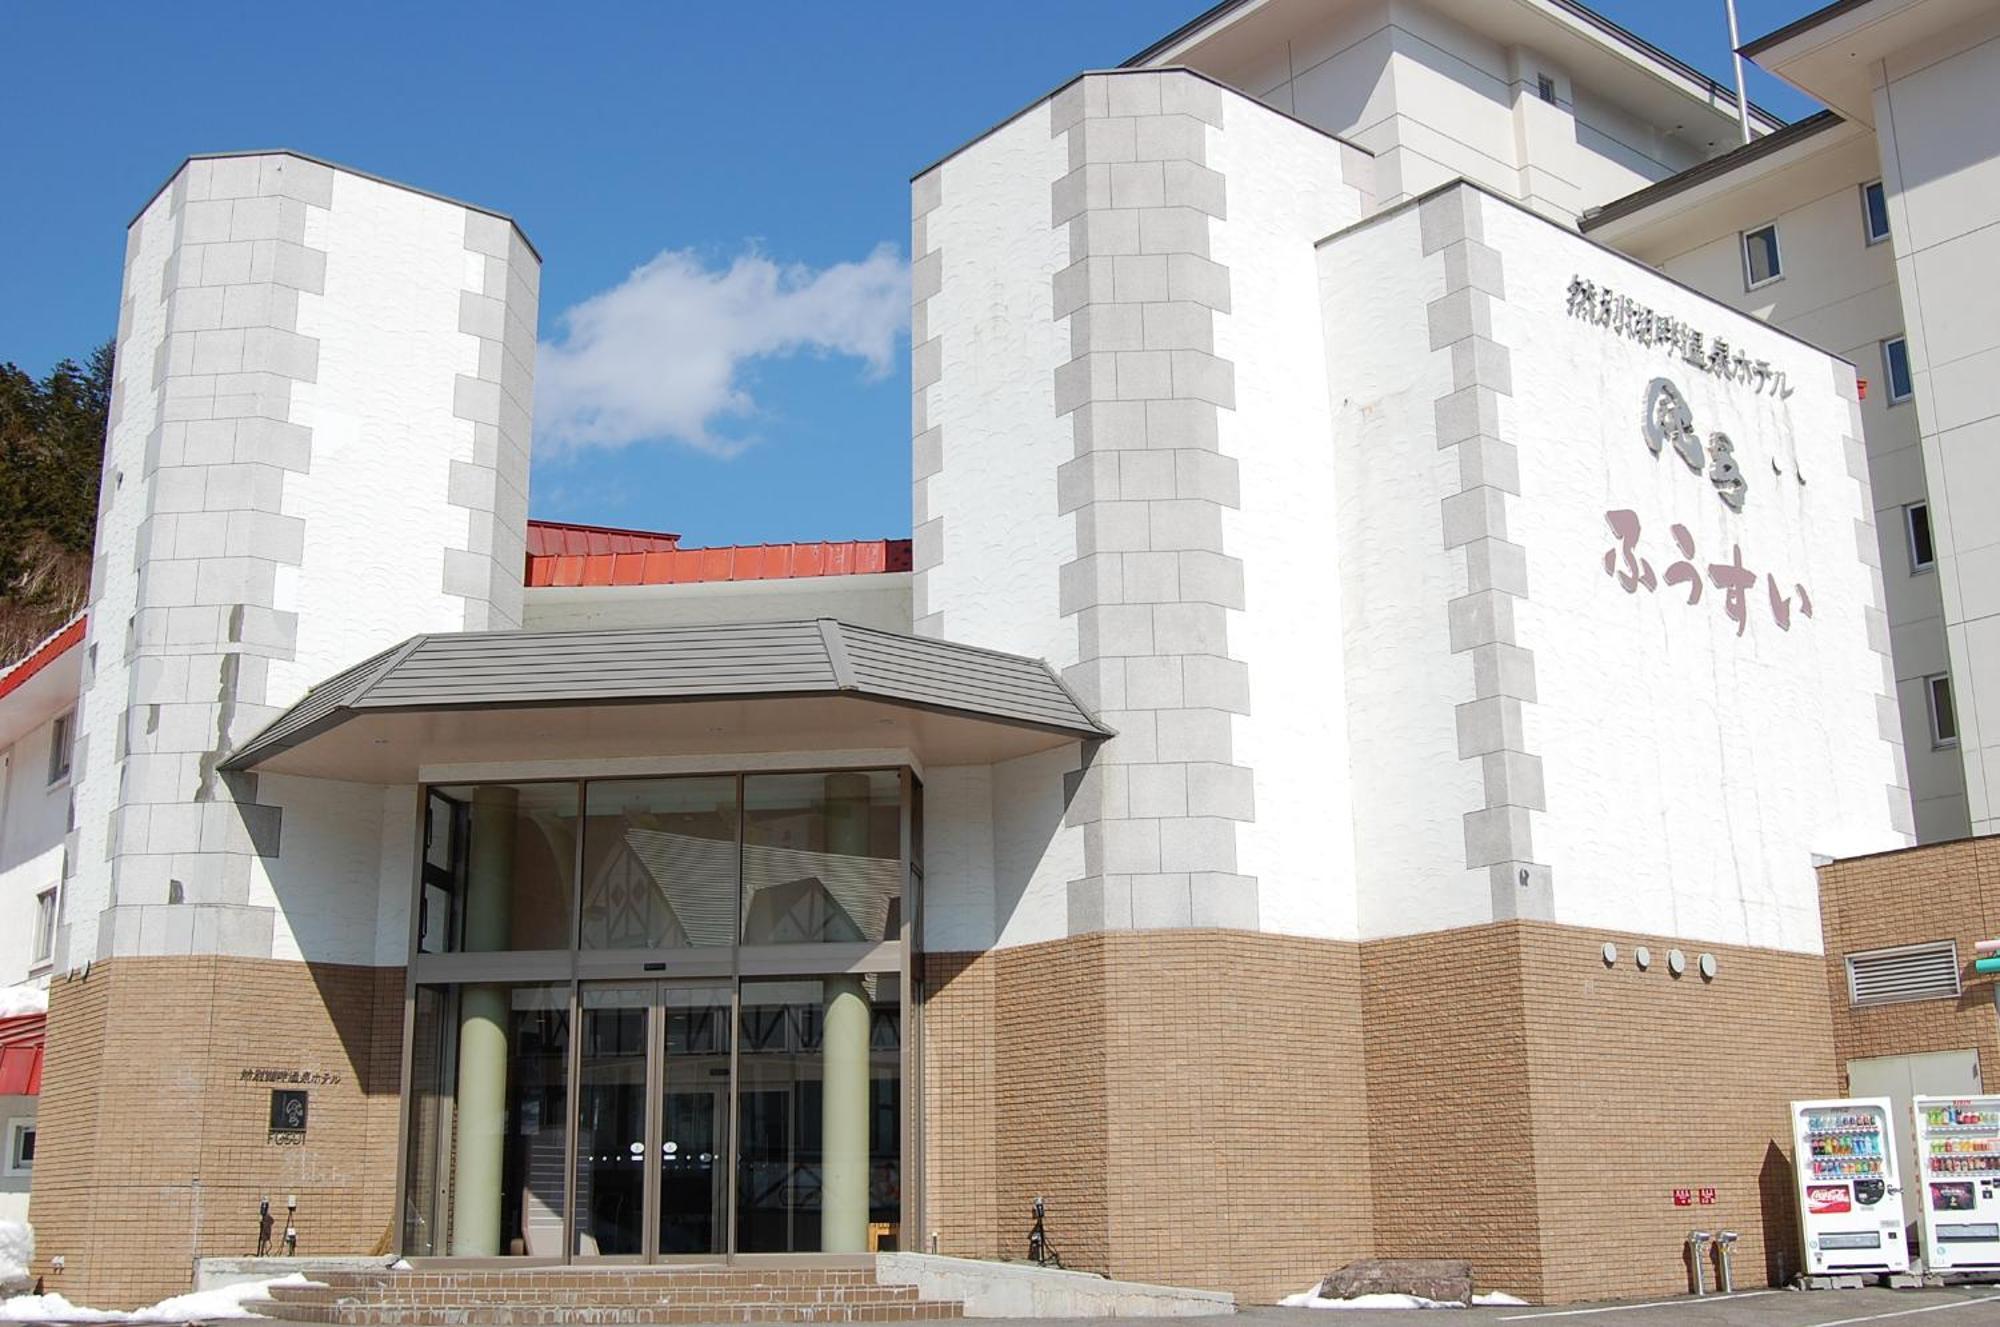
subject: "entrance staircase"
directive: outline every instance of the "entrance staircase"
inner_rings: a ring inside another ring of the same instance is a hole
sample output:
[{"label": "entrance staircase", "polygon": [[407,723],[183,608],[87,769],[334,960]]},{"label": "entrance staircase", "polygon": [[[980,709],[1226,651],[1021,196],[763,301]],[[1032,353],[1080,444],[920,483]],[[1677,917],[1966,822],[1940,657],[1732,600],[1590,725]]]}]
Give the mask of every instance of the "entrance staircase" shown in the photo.
[{"label": "entrance staircase", "polygon": [[647,1324],[759,1323],[871,1323],[933,1321],[963,1317],[962,1303],[919,1299],[915,1286],[881,1284],[873,1267],[805,1268],[714,1267],[658,1268],[527,1268],[516,1270],[383,1270],[319,1272],[313,1285],[272,1285],[269,1299],[247,1301],[245,1307],[271,1321],[366,1327],[636,1327]]}]

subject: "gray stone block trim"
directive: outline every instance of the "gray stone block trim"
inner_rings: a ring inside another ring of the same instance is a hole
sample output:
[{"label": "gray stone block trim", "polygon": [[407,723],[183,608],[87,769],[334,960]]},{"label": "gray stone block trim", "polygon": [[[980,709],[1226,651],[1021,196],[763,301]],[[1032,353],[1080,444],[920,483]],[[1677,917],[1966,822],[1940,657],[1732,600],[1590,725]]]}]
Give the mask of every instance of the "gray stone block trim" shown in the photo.
[{"label": "gray stone block trim", "polygon": [[1509,349],[1493,338],[1492,308],[1505,300],[1503,264],[1497,251],[1484,244],[1480,194],[1464,186],[1429,197],[1418,206],[1421,254],[1439,264],[1445,292],[1426,307],[1430,350],[1449,364],[1451,389],[1433,403],[1437,446],[1457,449],[1459,488],[1439,503],[1443,546],[1461,555],[1467,591],[1446,605],[1450,652],[1472,656],[1473,696],[1455,707],[1459,759],[1479,764],[1482,802],[1462,816],[1466,868],[1486,872],[1495,919],[1554,916],[1550,869],[1533,861],[1533,816],[1546,809],[1541,758],[1527,750],[1523,707],[1537,703],[1533,654],[1517,643],[1514,608],[1530,594],[1526,549],[1508,540],[1508,504],[1520,491],[1518,456],[1502,418],[1501,399],[1512,395]]},{"label": "gray stone block trim", "polygon": [[1881,683],[1875,694],[1880,736],[1888,748],[1892,777],[1885,790],[1892,828],[1903,835],[1907,844],[1917,841],[1913,800],[1909,785],[1904,737],[1896,691],[1879,536],[1873,519],[1875,508],[1862,429],[1859,388],[1853,365],[1837,359],[1830,361],[1834,389],[1848,404],[1848,432],[1842,440],[1849,473],[1857,485],[1859,513],[1854,524],[1857,551],[1864,564],[1870,568],[1871,599],[1862,611],[1870,648],[1881,657]]},{"label": "gray stone block trim", "polygon": [[459,331],[477,344],[477,372],[457,377],[452,413],[473,426],[473,456],[451,464],[445,501],[467,515],[465,547],[446,549],[442,559],[442,591],[463,601],[464,630],[517,629],[521,624],[539,273],[539,259],[510,221],[491,214],[468,209],[464,214],[464,240],[469,285],[460,292]]},{"label": "gray stone block trim", "polygon": [[[220,758],[275,713],[268,696],[268,663],[294,654],[297,618],[276,606],[280,570],[303,562],[304,522],[282,513],[287,478],[312,467],[312,430],[291,421],[293,385],[318,380],[319,343],[297,331],[300,298],[323,290],[326,254],[306,243],[311,210],[332,206],[332,168],[282,154],[191,160],[170,184],[165,213],[152,222],[172,227],[172,248],[161,273],[164,330],[156,345],[131,344],[130,288],[121,317],[120,398],[133,390],[132,374],[145,373],[159,411],[137,475],[107,476],[106,501],[141,502],[132,562],[97,572],[134,580],[133,610],[124,632],[125,695],[86,699],[118,707],[108,774],[119,788],[105,831],[110,903],[99,919],[95,956],[189,953],[269,954],[274,921],[268,909],[248,905],[252,860],[278,856],[282,845],[282,811],[258,801],[256,780],[220,773]],[[92,647],[117,638],[100,622]]]},{"label": "gray stone block trim", "polygon": [[928,217],[942,204],[942,164],[914,180],[911,186],[912,330],[912,486],[913,538],[912,607],[914,634],[938,639],[944,635],[944,614],[931,608],[932,574],[944,561],[946,544],[945,517],[933,513],[930,480],[944,469],[946,442],[943,427],[930,422],[931,390],[942,376],[942,339],[931,333],[930,301],[942,291],[944,275],[942,248],[934,242]]},{"label": "gray stone block trim", "polygon": [[1052,315],[1068,321],[1071,358],[1053,371],[1054,409],[1071,420],[1075,452],[1055,476],[1057,511],[1074,519],[1077,557],[1059,569],[1060,612],[1076,621],[1078,660],[1064,679],[1118,731],[1070,780],[1067,822],[1083,829],[1084,875],[1069,885],[1069,931],[1258,924],[1258,881],[1238,872],[1237,826],[1255,819],[1253,772],[1233,760],[1233,717],[1249,710],[1247,669],[1230,654],[1228,615],[1244,605],[1244,567],[1224,546],[1222,513],[1240,503],[1237,461],[1218,450],[1218,411],[1234,408],[1234,365],[1214,353],[1215,314],[1230,309],[1229,271],[1212,259],[1212,229],[1228,220],[1227,180],[1206,164],[1209,136],[1225,130],[1222,95],[1214,84],[1182,72],[1133,71],[1083,76],[1050,101],[1051,136],[1066,138],[1069,172],[1051,183],[1051,225],[1068,233],[1071,263],[1051,280]]}]

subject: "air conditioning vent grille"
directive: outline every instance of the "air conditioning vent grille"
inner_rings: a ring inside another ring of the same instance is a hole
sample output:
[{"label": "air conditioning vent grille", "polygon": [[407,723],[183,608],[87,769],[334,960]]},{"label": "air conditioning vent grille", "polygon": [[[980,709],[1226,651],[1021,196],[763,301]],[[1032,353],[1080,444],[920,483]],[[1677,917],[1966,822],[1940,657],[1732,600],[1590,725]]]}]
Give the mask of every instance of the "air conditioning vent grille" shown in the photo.
[{"label": "air conditioning vent grille", "polygon": [[1847,955],[1846,961],[1852,1005],[1865,1006],[1918,1000],[1956,998],[1961,993],[1960,970],[1955,940]]}]

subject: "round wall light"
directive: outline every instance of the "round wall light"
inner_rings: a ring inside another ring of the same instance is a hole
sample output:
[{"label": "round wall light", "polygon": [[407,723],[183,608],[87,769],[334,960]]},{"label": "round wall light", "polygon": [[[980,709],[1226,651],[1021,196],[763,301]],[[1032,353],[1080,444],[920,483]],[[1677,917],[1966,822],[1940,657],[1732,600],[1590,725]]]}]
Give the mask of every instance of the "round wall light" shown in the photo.
[{"label": "round wall light", "polygon": [[1642,945],[1635,948],[1634,953],[1634,959],[1638,969],[1647,970],[1651,966],[1652,957],[1648,947]]},{"label": "round wall light", "polygon": [[1669,950],[1667,961],[1670,974],[1676,977],[1682,976],[1686,968],[1686,961],[1684,953],[1677,948]]},{"label": "round wall light", "polygon": [[1618,949],[1614,942],[1606,942],[1602,947],[1602,960],[1607,967],[1615,965],[1618,957]]},{"label": "round wall light", "polygon": [[1698,959],[1698,970],[1702,978],[1707,981],[1713,981],[1717,972],[1717,961],[1712,953],[1702,953]]}]

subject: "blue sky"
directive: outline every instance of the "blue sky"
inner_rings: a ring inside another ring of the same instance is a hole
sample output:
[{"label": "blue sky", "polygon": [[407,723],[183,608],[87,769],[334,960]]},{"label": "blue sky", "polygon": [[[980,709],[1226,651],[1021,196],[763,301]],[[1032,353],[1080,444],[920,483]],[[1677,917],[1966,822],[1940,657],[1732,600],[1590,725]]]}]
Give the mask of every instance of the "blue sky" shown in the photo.
[{"label": "blue sky", "polygon": [[[348,3],[309,10],[259,3],[0,3],[0,125],[7,126],[7,169],[0,181],[0,356],[38,374],[66,355],[80,358],[114,331],[124,225],[186,153],[289,146],[516,215],[544,256],[541,315],[544,343],[644,327],[660,361],[608,360],[620,411],[559,415],[537,442],[533,515],[679,531],[694,543],[901,536],[909,531],[907,345],[894,310],[908,246],[907,177],[1083,68],[1111,66],[1205,8],[1204,0],[780,1],[709,4]],[[1603,0],[1599,10],[1719,79],[1731,75],[1722,1]],[[1745,40],[1811,10],[1810,0],[1740,0]],[[577,399],[608,361],[576,356],[541,383],[549,402]],[[1815,108],[1753,70],[1752,98],[1791,119]],[[555,430],[584,441],[550,446]],[[567,335],[563,315],[585,306]]]}]

